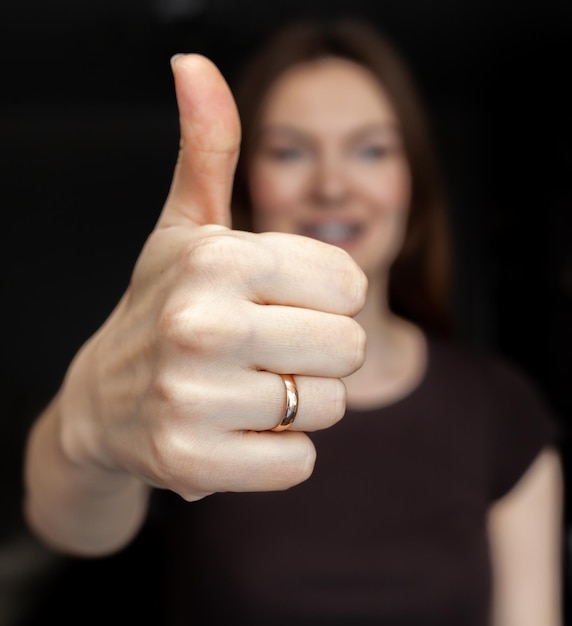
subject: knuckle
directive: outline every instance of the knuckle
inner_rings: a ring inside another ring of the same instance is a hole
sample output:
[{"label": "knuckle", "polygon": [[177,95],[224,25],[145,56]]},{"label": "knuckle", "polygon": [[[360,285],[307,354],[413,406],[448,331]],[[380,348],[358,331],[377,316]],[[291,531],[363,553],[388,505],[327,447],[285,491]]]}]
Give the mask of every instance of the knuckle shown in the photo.
[{"label": "knuckle", "polygon": [[306,442],[305,449],[300,459],[297,476],[295,479],[296,484],[304,482],[312,475],[315,465],[317,456],[316,449],[308,437],[304,437]]},{"label": "knuckle", "polygon": [[350,315],[356,315],[364,306],[367,294],[368,282],[366,275],[357,265],[353,265],[347,271],[343,285],[344,291],[347,295],[347,313]]},{"label": "knuckle", "polygon": [[148,454],[150,467],[152,467],[152,473],[158,484],[171,488],[175,488],[179,480],[179,472],[176,470],[179,464],[177,449],[177,445],[173,435],[173,430],[167,426],[161,419],[154,427],[149,439],[149,447]]},{"label": "knuckle", "polygon": [[367,339],[366,333],[360,324],[351,318],[343,318],[346,327],[340,336],[345,338],[344,351],[346,358],[346,365],[348,369],[348,373],[352,373],[361,367],[365,359]]},{"label": "knuckle", "polygon": [[360,268],[356,266],[352,283],[354,289],[353,300],[354,303],[353,308],[350,314],[355,315],[362,309],[365,304],[368,288],[368,280],[366,275]]},{"label": "knuckle", "polygon": [[158,316],[157,325],[158,334],[160,338],[171,343],[179,343],[182,339],[184,335],[184,310],[179,306],[177,306],[171,302],[167,302],[161,309]]},{"label": "knuckle", "polygon": [[199,436],[188,429],[177,427],[166,427],[158,426],[155,430],[151,439],[150,449],[153,471],[159,483],[176,492],[187,501],[199,499],[209,493],[207,476],[211,473],[209,456],[205,453],[208,447],[201,444]]},{"label": "knuckle", "polygon": [[279,467],[269,468],[264,477],[265,488],[274,491],[283,491],[291,488],[307,480],[313,474],[317,456],[316,449],[310,439],[306,434],[297,432],[287,433],[283,433],[279,436],[287,436],[292,444],[290,451],[284,458]]},{"label": "knuckle", "polygon": [[355,315],[361,310],[365,303],[368,285],[368,280],[365,274],[349,254],[344,250],[340,248],[335,248],[335,252],[338,256],[338,263],[335,264],[339,269],[338,274],[340,287],[340,291],[344,299],[344,308],[343,312],[348,315]]},{"label": "knuckle", "polygon": [[205,307],[197,306],[190,308],[185,317],[185,324],[184,335],[179,338],[182,345],[193,353],[213,358],[228,355],[236,350],[238,346],[247,345],[251,340],[253,331],[246,316],[236,315],[236,306],[220,307]]},{"label": "knuckle", "polygon": [[300,411],[304,422],[304,432],[311,432],[328,428],[334,425],[342,419],[345,413],[346,401],[346,386],[340,378],[315,378],[312,385],[304,386],[301,395],[302,402]]},{"label": "knuckle", "polygon": [[[171,407],[176,405],[177,403],[178,394],[171,375],[166,369],[160,368],[158,372],[155,374],[150,385],[150,393],[154,406],[159,407],[161,412],[163,412],[165,406]],[[166,423],[166,421],[158,420],[158,424],[162,425]]]},{"label": "knuckle", "polygon": [[158,331],[162,341],[181,350],[205,357],[214,357],[231,352],[238,346],[247,345],[252,341],[255,330],[247,315],[239,315],[239,309],[235,300],[228,300],[225,306],[222,295],[214,303],[210,297],[202,298],[196,301],[192,299],[174,304],[170,303],[163,307],[158,320]]},{"label": "knuckle", "polygon": [[346,387],[342,380],[338,379],[332,379],[332,388],[329,394],[331,405],[331,410],[329,416],[329,425],[333,425],[342,419],[345,413],[347,392]]},{"label": "knuckle", "polygon": [[182,253],[182,262],[185,270],[194,272],[199,271],[209,274],[219,266],[224,261],[228,254],[229,243],[232,239],[225,233],[216,232],[194,240]]},{"label": "knuckle", "polygon": [[210,229],[202,227],[203,236],[195,238],[182,252],[181,261],[184,272],[194,277],[198,275],[208,280],[215,281],[215,285],[229,276],[234,276],[234,271],[243,256],[242,251],[244,247],[244,238],[236,235],[234,231],[230,231],[226,229]]}]

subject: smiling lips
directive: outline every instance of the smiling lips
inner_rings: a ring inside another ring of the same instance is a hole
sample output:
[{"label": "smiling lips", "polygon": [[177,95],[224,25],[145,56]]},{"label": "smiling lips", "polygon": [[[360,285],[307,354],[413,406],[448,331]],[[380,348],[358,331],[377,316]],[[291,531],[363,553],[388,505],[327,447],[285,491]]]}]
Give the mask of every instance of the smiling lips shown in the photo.
[{"label": "smiling lips", "polygon": [[316,224],[304,224],[300,231],[301,234],[324,242],[339,246],[345,244],[350,243],[358,237],[363,232],[363,227],[357,224],[351,224],[346,222],[334,221],[329,221]]}]

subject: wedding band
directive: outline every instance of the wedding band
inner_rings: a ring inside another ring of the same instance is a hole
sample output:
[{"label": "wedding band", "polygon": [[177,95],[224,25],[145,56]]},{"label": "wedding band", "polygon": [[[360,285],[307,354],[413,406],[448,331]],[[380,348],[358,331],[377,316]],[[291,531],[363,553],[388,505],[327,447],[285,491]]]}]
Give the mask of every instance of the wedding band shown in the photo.
[{"label": "wedding band", "polygon": [[278,432],[288,429],[295,420],[298,408],[298,392],[293,376],[285,374],[285,375],[280,374],[285,386],[286,394],[286,407],[284,416],[278,425],[270,430]]}]

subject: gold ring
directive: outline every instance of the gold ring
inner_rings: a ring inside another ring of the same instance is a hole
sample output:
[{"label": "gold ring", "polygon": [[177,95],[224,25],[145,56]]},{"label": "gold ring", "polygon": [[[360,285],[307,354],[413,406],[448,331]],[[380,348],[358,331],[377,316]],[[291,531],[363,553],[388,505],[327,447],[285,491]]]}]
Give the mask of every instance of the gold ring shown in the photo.
[{"label": "gold ring", "polygon": [[270,430],[278,432],[288,429],[294,421],[297,413],[299,400],[298,397],[298,391],[293,376],[286,374],[280,374],[285,386],[286,392],[286,407],[284,416],[278,425]]}]

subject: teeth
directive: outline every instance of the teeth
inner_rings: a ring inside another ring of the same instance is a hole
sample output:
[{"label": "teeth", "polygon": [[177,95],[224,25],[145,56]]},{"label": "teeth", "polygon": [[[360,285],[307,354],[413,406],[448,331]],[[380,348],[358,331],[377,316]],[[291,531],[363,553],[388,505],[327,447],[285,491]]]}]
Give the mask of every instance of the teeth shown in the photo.
[{"label": "teeth", "polygon": [[310,226],[305,229],[306,234],[317,239],[330,240],[344,240],[356,235],[360,228],[348,224],[336,222],[330,222],[326,223]]}]

